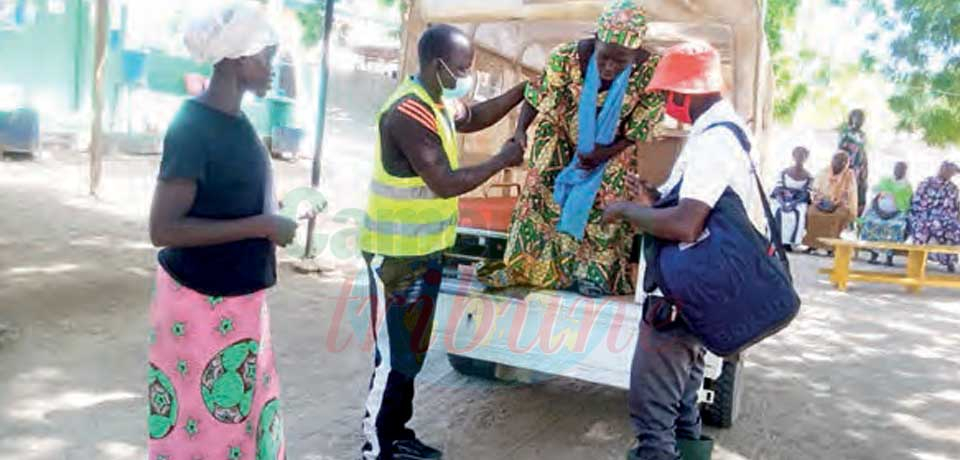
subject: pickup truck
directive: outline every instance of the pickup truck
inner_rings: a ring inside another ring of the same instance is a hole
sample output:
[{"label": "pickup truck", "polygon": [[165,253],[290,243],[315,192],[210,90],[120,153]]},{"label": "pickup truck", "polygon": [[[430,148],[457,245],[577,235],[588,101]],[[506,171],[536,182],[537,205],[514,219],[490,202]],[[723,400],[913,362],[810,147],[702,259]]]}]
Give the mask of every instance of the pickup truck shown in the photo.
[{"label": "pickup truck", "polygon": [[[451,366],[463,374],[483,378],[528,382],[558,376],[622,388],[628,388],[631,362],[636,345],[642,309],[633,297],[588,298],[572,293],[519,288],[495,291],[485,288],[475,277],[479,262],[502,259],[512,211],[526,174],[521,168],[505,172],[472,196],[461,199],[460,225],[456,246],[446,253],[444,280],[437,306],[436,341],[443,343]],[[401,70],[405,76],[416,71],[416,40],[429,23],[450,23],[462,28],[475,40],[477,51],[476,65],[478,85],[472,97],[480,101],[521,81],[535,79],[543,69],[550,52],[558,44],[590,36],[606,0],[411,0],[405,16]],[[678,42],[694,39],[709,42],[721,53],[728,98],[752,128],[760,169],[765,173],[766,130],[772,119],[772,73],[763,26],[764,2],[757,0],[642,0],[649,20],[645,48],[657,53]],[[705,383],[699,393],[704,422],[719,427],[731,427],[737,416],[743,385],[740,377],[746,356],[720,357],[708,355]],[[650,183],[662,183],[667,177],[687,135],[683,127],[664,123],[655,141],[637,146],[641,177]],[[516,114],[489,130],[461,138],[461,164],[470,165],[483,160],[514,132]]]}]

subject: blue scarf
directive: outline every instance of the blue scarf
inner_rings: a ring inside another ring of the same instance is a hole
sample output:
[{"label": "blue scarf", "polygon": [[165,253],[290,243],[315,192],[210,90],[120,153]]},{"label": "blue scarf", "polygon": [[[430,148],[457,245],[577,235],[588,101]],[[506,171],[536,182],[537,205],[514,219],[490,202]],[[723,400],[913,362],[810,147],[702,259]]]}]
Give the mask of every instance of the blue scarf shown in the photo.
[{"label": "blue scarf", "polygon": [[596,145],[609,145],[613,143],[619,126],[622,107],[633,66],[629,66],[621,72],[610,87],[603,108],[597,116],[597,103],[601,83],[596,54],[590,60],[579,103],[579,132],[577,154],[574,159],[557,177],[554,190],[554,200],[562,209],[558,230],[582,240],[584,236],[588,220],[604,175],[606,163],[590,172],[579,168],[579,155],[594,152]]}]

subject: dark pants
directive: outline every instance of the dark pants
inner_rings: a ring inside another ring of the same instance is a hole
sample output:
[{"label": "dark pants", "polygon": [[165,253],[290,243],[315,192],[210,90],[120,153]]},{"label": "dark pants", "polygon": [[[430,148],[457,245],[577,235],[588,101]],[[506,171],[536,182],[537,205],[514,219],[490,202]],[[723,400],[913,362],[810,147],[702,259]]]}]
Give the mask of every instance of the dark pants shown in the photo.
[{"label": "dark pants", "polygon": [[[391,447],[394,441],[416,438],[414,432],[405,426],[413,416],[414,382],[423,365],[431,339],[436,302],[442,277],[442,261],[440,253],[419,257],[387,257],[364,253],[370,280],[371,308],[371,321],[375,338],[374,373],[371,379],[363,423],[365,442],[362,449],[364,460],[387,460],[392,458]],[[385,312],[386,318],[380,317]]]},{"label": "dark pants", "polygon": [[641,321],[639,337],[632,364],[629,403],[630,414],[639,443],[638,456],[643,460],[678,460],[677,438],[698,440],[701,436],[701,421],[697,403],[698,395],[704,376],[704,347],[682,324],[665,331],[658,331],[645,321]]}]

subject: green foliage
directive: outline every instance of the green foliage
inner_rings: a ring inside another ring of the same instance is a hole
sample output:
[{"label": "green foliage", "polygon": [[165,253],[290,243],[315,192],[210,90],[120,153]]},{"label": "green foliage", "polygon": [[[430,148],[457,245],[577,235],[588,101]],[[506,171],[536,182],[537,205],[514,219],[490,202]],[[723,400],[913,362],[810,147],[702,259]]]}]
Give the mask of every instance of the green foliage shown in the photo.
[{"label": "green foliage", "polygon": [[[897,82],[897,92],[890,105],[901,118],[901,125],[921,132],[926,142],[932,145],[960,145],[960,57],[960,10],[960,2],[929,0],[896,0],[895,5],[896,12],[909,27],[899,34],[891,46],[893,61],[886,72]],[[894,100],[901,101],[906,98],[911,98],[913,103],[904,110],[898,110]]]},{"label": "green foliage", "polygon": [[301,25],[303,31],[301,39],[303,45],[307,48],[311,48],[317,46],[323,38],[324,18],[325,1],[318,1],[305,6],[296,12],[297,18]]},{"label": "green foliage", "polygon": [[935,107],[927,109],[919,118],[919,123],[922,127],[925,141],[932,145],[943,145],[960,143],[960,113],[954,108],[944,105],[940,105]]},{"label": "green foliage", "polygon": [[861,70],[868,73],[872,73],[876,71],[878,63],[878,59],[868,52],[864,51],[865,52],[861,53],[859,66]]},{"label": "green foliage", "polygon": [[767,8],[765,24],[765,29],[772,56],[782,51],[782,31],[786,28],[790,27],[795,19],[800,0],[769,0],[767,3]]},{"label": "green foliage", "polygon": [[[896,94],[888,101],[890,107],[899,117],[898,127],[904,130],[920,132],[927,143],[937,146],[960,145],[960,57],[960,7],[960,2],[940,0],[894,0],[892,11],[888,10],[881,0],[864,0],[861,5],[862,12],[875,15],[885,30],[896,30],[897,34],[890,45],[891,60],[881,69],[888,78],[896,84]],[[878,59],[866,51],[860,62],[865,69],[878,67]],[[830,0],[845,5],[848,0]]]},{"label": "green foliage", "polygon": [[816,71],[814,75],[814,82],[818,85],[823,86],[827,86],[831,84],[832,78],[832,68],[829,63],[825,63],[820,66]]},{"label": "green foliage", "polygon": [[808,94],[809,90],[807,85],[801,83],[795,85],[790,88],[788,93],[778,98],[778,102],[774,108],[774,117],[778,120],[787,120],[791,119],[797,110],[800,104]]},{"label": "green foliage", "polygon": [[[303,29],[302,43],[307,48],[311,48],[316,46],[321,42],[323,38],[325,0],[319,0],[308,5],[297,11],[297,17]],[[400,12],[405,12],[407,7],[407,0],[376,0],[379,6],[385,8],[399,8]],[[400,37],[400,30],[398,29],[393,33],[396,37]]]},{"label": "green foliage", "polygon": [[795,80],[799,64],[796,58],[783,54],[783,31],[792,27],[795,20],[800,0],[768,0],[765,22],[765,29],[773,63],[776,82],[774,109],[774,115],[777,120],[785,122],[790,121],[808,91],[806,85]]}]

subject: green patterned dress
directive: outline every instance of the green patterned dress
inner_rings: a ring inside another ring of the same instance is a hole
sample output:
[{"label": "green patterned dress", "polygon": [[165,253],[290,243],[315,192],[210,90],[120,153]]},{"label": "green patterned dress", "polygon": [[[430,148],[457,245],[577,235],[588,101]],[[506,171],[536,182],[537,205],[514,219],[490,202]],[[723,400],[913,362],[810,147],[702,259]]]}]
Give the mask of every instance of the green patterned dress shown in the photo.
[{"label": "green patterned dress", "polygon": [[[601,223],[604,208],[611,203],[630,199],[625,186],[625,175],[638,172],[637,147],[630,147],[608,163],[594,208],[589,217],[584,240],[580,241],[556,230],[561,210],[552,197],[556,176],[575,158],[578,133],[578,105],[584,79],[577,41],[560,46],[554,50],[539,82],[531,82],[526,89],[525,99],[540,112],[536,121],[527,164],[527,179],[513,215],[504,263],[482,267],[480,274],[485,283],[493,287],[524,286],[547,289],[570,289],[585,282],[604,291],[604,294],[625,295],[633,292],[633,284],[629,274],[629,258],[634,232],[628,224],[605,225]],[[659,58],[653,57],[634,68],[622,109],[620,135],[638,143],[650,142],[663,115],[663,98],[657,93],[648,93],[644,90],[652,77]],[[602,107],[607,93],[600,93],[598,108]]]},{"label": "green patterned dress", "polygon": [[867,143],[866,135],[862,129],[853,129],[847,122],[841,127],[840,134],[839,149],[849,154],[850,164],[850,168],[854,170],[858,181],[858,203],[860,212],[866,211],[866,201],[869,182],[869,176],[868,161],[866,149]]}]

